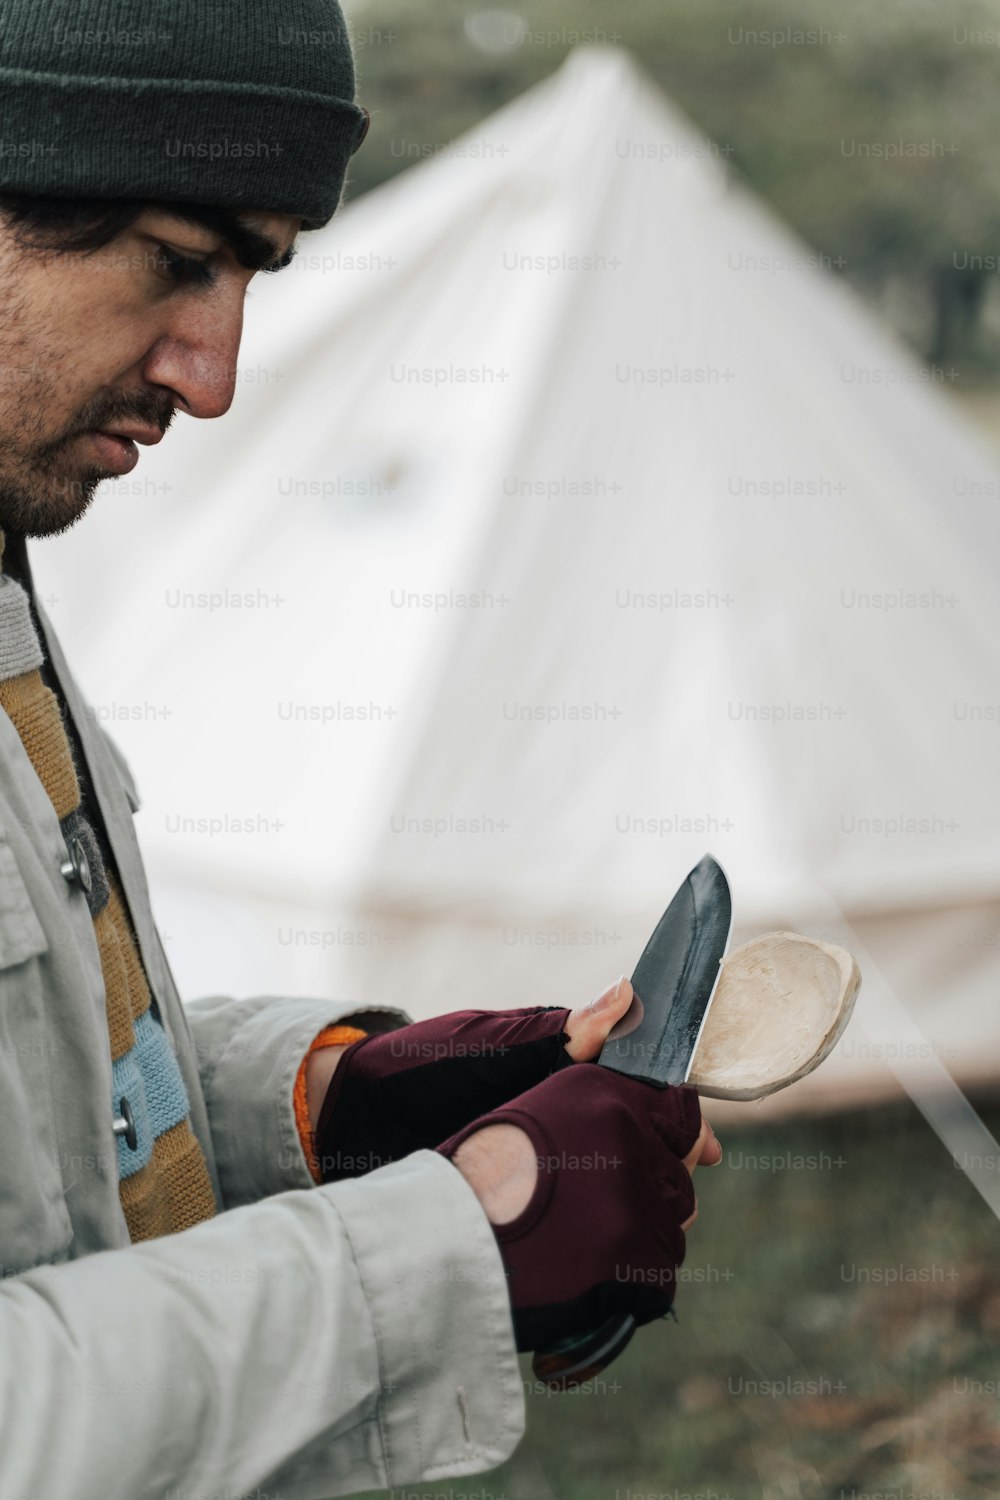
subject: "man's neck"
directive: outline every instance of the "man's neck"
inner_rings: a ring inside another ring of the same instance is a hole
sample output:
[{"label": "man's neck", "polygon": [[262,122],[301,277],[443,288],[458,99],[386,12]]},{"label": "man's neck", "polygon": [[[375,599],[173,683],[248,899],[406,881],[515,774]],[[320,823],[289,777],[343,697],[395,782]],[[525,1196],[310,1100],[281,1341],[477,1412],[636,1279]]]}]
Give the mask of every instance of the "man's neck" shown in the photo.
[{"label": "man's neck", "polygon": [[29,593],[33,593],[33,582],[27,555],[26,538],[22,535],[6,531],[3,552],[3,571],[24,586]]}]

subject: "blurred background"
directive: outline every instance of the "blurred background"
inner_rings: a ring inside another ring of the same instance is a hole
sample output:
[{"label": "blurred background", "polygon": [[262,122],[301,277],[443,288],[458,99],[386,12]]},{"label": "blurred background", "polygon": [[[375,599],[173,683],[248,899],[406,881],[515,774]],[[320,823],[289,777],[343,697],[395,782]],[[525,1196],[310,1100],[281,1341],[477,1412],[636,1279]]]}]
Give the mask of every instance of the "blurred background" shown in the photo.
[{"label": "blurred background", "polygon": [[[208,426],[180,421],[130,478],[107,482],[84,525],[31,551],[41,593],[95,714],[131,765],[154,905],[182,993],[342,995],[428,1015],[467,1005],[578,1004],[627,972],[686,871],[708,850],[726,867],[734,895],[734,944],[769,929],[798,930],[848,946],[864,974],[854,1021],[816,1075],[761,1104],[706,1105],[728,1155],[704,1178],[676,1305],[680,1323],[646,1328],[606,1374],[573,1396],[548,1396],[524,1365],[529,1432],[509,1465],[432,1492],[453,1496],[657,1500],[963,1500],[1000,1493],[998,1025],[1000,656],[1000,173],[1000,3],[907,4],[540,0],[529,8],[355,0],[347,9],[372,129],[353,165],[345,206],[326,230],[303,236],[292,269],[251,286],[233,409]],[[117,581],[95,605],[91,569]]]}]

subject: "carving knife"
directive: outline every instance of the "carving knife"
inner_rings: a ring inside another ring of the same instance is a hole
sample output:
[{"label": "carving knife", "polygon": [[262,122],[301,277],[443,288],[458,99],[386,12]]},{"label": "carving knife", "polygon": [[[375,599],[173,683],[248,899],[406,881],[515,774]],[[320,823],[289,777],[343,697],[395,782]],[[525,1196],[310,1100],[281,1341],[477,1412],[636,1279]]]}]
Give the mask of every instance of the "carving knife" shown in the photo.
[{"label": "carving knife", "polygon": [[[597,1060],[600,1065],[643,1080],[660,1088],[687,1082],[697,1046],[717,988],[732,926],[732,903],[729,885],[722,866],[707,853],[685,878],[653,932],[632,975],[634,998],[627,1014],[613,1027]],[[611,1363],[626,1346],[637,1326],[631,1314],[622,1314],[587,1332],[561,1341],[548,1350],[534,1353],[533,1372],[554,1389],[568,1389],[585,1381]]]}]

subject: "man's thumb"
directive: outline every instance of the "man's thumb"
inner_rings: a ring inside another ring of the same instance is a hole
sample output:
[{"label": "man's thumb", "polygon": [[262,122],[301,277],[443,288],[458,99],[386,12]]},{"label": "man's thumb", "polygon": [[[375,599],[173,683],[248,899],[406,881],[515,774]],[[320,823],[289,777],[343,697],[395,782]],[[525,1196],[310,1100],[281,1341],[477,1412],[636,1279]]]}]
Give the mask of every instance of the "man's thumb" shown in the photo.
[{"label": "man's thumb", "polygon": [[624,1015],[630,1006],[633,996],[631,983],[624,975],[593,1001],[570,1011],[565,1028],[571,1039],[566,1049],[575,1061],[590,1061],[597,1057],[611,1029]]}]

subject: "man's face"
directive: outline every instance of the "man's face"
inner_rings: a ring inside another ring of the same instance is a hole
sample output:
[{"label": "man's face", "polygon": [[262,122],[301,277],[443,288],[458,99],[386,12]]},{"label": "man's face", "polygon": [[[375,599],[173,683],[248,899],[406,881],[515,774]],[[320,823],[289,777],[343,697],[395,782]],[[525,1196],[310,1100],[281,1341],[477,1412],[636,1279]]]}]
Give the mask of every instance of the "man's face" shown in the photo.
[{"label": "man's face", "polygon": [[[100,250],[90,253],[23,250],[0,223],[0,529],[32,537],[63,532],[85,512],[101,479],[130,470],[136,456],[126,441],[96,435],[133,428],[147,442],[166,431],[176,408],[202,419],[223,416],[233,401],[246,289],[255,272],[244,268],[219,234],[172,216],[167,208],[146,208],[133,225]],[[279,255],[290,248],[302,220],[286,214],[246,211],[240,221],[275,241]],[[174,278],[169,260],[178,255],[201,261],[214,274],[210,286]]]}]

